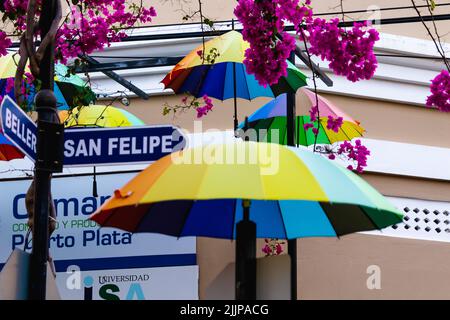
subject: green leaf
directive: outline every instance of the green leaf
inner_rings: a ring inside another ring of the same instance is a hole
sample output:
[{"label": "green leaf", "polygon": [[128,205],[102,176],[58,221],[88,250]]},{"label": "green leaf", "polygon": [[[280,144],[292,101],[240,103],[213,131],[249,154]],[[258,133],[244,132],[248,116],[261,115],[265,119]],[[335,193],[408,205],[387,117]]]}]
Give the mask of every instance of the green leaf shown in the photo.
[{"label": "green leaf", "polygon": [[203,22],[208,26],[212,28],[214,24],[214,21],[210,19],[206,18],[204,18]]},{"label": "green leaf", "polygon": [[435,0],[430,0],[430,10],[433,11],[435,10],[436,6]]}]

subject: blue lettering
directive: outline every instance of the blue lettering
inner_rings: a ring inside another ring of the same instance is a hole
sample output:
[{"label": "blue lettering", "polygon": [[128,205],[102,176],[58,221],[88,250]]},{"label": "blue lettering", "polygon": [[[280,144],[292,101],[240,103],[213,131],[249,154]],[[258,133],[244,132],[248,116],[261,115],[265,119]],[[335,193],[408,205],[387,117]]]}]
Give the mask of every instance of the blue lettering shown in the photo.
[{"label": "blue lettering", "polygon": [[59,216],[60,211],[59,204],[63,205],[62,206],[62,212],[64,217],[70,216],[69,215],[69,204],[72,203],[73,205],[73,210],[72,212],[74,216],[78,216],[78,207],[79,207],[78,203],[78,199],[74,198],[66,199],[62,198],[64,199],[55,199],[54,202],[56,213]]},{"label": "blue lettering", "polygon": [[[77,216],[81,214],[86,216],[90,215],[96,211],[98,207],[107,201],[111,196],[100,196],[98,200],[94,197],[89,196],[81,199],[83,200],[79,200],[76,198],[68,198],[54,199],[54,203],[57,216],[62,217]],[[25,202],[26,194],[19,194],[14,197],[13,202],[13,215],[15,219],[28,219],[28,214],[26,209]]]},{"label": "blue lettering", "polygon": [[102,229],[94,230],[83,230],[83,246],[87,246],[89,244],[99,246],[124,245],[132,243],[132,234],[127,232],[119,232],[115,230],[108,232],[101,232]]},{"label": "blue lettering", "polygon": [[23,245],[24,241],[24,236],[20,234],[16,234],[12,235],[12,249],[13,251],[16,247],[17,246]]},{"label": "blue lettering", "polygon": [[145,300],[144,294],[142,288],[139,283],[133,283],[131,284],[126,297],[126,300],[133,300],[133,299],[136,294],[136,300]]},{"label": "blue lettering", "polygon": [[107,201],[105,200],[107,200],[111,197],[109,196],[101,196],[100,199],[100,205],[101,205]]},{"label": "blue lettering", "polygon": [[87,197],[82,200],[81,213],[84,215],[89,215],[95,212],[97,208],[97,202],[96,198],[92,197]]},{"label": "blue lettering", "polygon": [[96,235],[95,231],[90,230],[86,230],[84,231],[83,232],[83,246],[87,246],[88,242],[93,241],[95,240],[96,236]]}]

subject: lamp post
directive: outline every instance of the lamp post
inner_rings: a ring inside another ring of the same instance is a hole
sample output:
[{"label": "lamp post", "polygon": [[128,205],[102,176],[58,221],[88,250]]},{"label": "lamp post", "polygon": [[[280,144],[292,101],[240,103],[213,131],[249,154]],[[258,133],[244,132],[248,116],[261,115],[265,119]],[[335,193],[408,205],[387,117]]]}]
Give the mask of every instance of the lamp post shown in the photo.
[{"label": "lamp post", "polygon": [[[47,47],[39,67],[39,78],[42,86],[35,99],[36,109],[38,115],[36,152],[34,184],[35,182],[33,216],[33,243],[29,269],[28,299],[33,300],[45,300],[46,294],[47,267],[49,244],[49,221],[51,201],[51,173],[62,171],[62,157],[63,127],[59,122],[56,107],[56,99],[53,92],[54,78],[54,38]],[[56,15],[57,4],[55,0],[43,0],[39,25],[42,39],[46,36]]]}]

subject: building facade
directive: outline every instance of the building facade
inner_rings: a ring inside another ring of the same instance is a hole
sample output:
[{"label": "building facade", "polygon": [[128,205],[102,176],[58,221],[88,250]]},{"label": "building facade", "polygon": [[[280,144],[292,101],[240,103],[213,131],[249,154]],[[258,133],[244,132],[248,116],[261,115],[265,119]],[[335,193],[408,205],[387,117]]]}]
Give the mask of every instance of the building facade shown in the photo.
[{"label": "building facade", "polygon": [[[383,25],[379,29],[382,38],[376,45],[379,67],[373,80],[353,83],[332,73],[325,62],[315,60],[335,84],[330,87],[319,81],[318,86],[320,93],[362,124],[367,131],[364,140],[372,153],[367,170],[361,176],[395,204],[405,215],[405,222],[382,231],[352,234],[341,238],[314,238],[298,240],[298,299],[450,299],[450,114],[426,108],[425,103],[430,81],[444,67],[421,22]],[[171,66],[116,71],[151,96],[147,101],[138,98],[102,73],[91,74],[93,88],[101,97],[99,103],[108,103],[112,96],[122,97],[125,91],[130,106],[124,106],[121,97],[112,103],[128,110],[150,124],[172,123],[193,133],[195,126],[204,131],[214,129],[221,131],[230,130],[233,124],[233,101],[215,101],[214,111],[195,124],[195,112],[189,111],[175,116],[161,114],[164,104],[176,105],[183,98],[164,90],[160,82]],[[130,60],[123,57],[160,57],[183,56],[201,43],[201,38],[179,38],[181,39],[124,42],[98,53],[96,59],[102,62]],[[208,290],[215,280],[234,258],[234,243],[228,240],[198,238],[197,243],[197,259],[199,267],[199,298],[208,298]],[[160,16],[154,21],[159,27],[135,30],[133,34],[182,33],[200,30],[198,25],[165,25],[181,23],[182,16],[190,10],[195,11],[196,1],[166,2],[154,3]],[[411,2],[406,0],[362,1],[344,1],[344,11],[364,11],[346,15],[346,20],[371,18],[380,19],[418,16],[412,8],[378,12],[377,8],[411,6]],[[205,1],[204,14],[215,20],[230,20],[236,1]],[[243,119],[269,100],[259,97],[252,102],[239,100],[239,120]],[[315,12],[325,13],[336,12],[340,18],[339,0],[313,1]],[[446,49],[450,50],[450,20],[437,22]],[[442,6],[433,11],[436,15],[449,12],[449,7]],[[297,66],[307,74],[312,73],[297,59]],[[217,28],[230,29],[230,22],[220,24]],[[374,276],[379,276],[380,282],[372,282]],[[424,9],[420,10],[425,15],[430,14]],[[300,102],[296,108],[303,108]]]}]

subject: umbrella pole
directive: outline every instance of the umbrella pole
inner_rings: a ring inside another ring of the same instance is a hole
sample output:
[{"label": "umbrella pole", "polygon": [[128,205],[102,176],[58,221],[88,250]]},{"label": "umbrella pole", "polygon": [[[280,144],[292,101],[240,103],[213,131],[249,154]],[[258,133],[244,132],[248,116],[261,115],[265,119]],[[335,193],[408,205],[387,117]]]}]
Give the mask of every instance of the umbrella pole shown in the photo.
[{"label": "umbrella pole", "polygon": [[[234,99],[234,131],[236,131],[238,127],[237,105],[237,92],[236,73],[236,63],[234,62],[232,62],[233,68],[233,81]],[[232,19],[232,29],[233,31],[235,27],[234,24],[234,19]]]},{"label": "umbrella pole", "polygon": [[96,176],[96,168],[94,165],[93,170],[93,189],[92,194],[93,192],[93,197],[98,197],[98,192]]},{"label": "umbrella pole", "polygon": [[234,99],[234,130],[236,131],[238,127],[238,123],[237,108],[237,93],[236,74],[236,64],[237,63],[233,62],[233,81]]},{"label": "umbrella pole", "polygon": [[236,224],[236,249],[235,256],[236,254],[235,277],[235,300],[256,300],[256,224],[249,219],[250,209],[250,200],[242,199],[243,213],[243,220]]},{"label": "umbrella pole", "polygon": [[[290,91],[287,95],[286,113],[287,117],[287,145],[291,146],[295,146],[296,143],[295,138],[295,134],[296,102],[296,92],[290,93]],[[297,239],[288,240],[288,253],[291,259],[291,300],[297,300]],[[292,51],[289,59],[295,66],[295,53]]]}]

